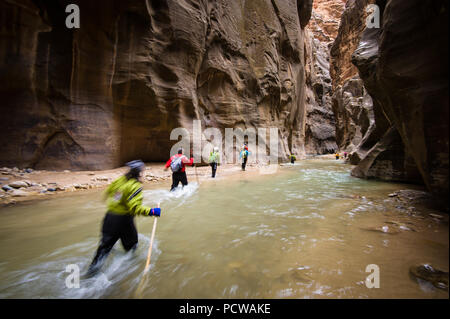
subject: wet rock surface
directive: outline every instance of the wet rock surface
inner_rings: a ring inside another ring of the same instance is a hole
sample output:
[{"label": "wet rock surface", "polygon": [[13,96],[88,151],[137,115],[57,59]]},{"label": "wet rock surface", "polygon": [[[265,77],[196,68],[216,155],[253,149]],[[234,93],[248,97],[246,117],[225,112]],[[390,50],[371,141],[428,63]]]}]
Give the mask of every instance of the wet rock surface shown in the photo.
[{"label": "wet rock surface", "polygon": [[410,275],[414,277],[414,278],[418,278],[424,280],[433,284],[437,288],[449,291],[448,290],[449,273],[441,270],[437,269],[431,265],[427,264],[423,264],[410,267]]}]

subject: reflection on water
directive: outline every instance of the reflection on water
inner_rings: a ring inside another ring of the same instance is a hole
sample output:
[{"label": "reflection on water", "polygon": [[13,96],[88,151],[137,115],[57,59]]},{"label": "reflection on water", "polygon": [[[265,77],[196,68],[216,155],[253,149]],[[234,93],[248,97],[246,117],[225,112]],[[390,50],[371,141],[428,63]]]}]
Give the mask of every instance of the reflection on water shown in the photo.
[{"label": "reflection on water", "polygon": [[[148,298],[448,298],[447,292],[409,278],[408,268],[412,265],[426,262],[448,271],[448,225],[431,221],[418,215],[409,215],[387,195],[392,192],[409,186],[357,179],[349,176],[349,166],[330,160],[307,160],[292,166],[282,167],[277,174],[250,178],[247,172],[228,179],[202,180],[200,188],[195,182],[173,193],[167,191],[168,187],[150,188],[144,191],[145,204],[153,206],[160,201],[163,214],[158,223],[152,257],[152,264],[148,280],[141,297]],[[98,244],[101,223],[105,210],[100,191],[0,209],[0,298],[132,298],[142,277],[153,222],[151,218],[138,217],[139,247],[135,253],[125,253],[118,242],[99,276],[89,279],[81,279],[79,290],[65,287],[67,264],[77,264],[83,273],[89,264]],[[380,266],[380,289],[369,289],[365,286],[366,268],[370,263]],[[400,225],[397,232],[368,231],[385,225]]]}]

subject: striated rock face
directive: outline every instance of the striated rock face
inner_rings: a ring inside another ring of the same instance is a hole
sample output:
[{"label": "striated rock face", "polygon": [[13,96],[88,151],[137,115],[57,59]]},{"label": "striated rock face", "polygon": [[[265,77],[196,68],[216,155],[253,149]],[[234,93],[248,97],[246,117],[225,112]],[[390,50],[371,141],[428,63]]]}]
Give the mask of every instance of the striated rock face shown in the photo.
[{"label": "striated rock face", "polygon": [[369,138],[374,128],[375,124],[372,100],[363,85],[363,81],[357,76],[348,80],[342,86],[338,86],[335,90],[332,97],[332,109],[335,116],[336,126],[336,140],[340,149],[349,152],[350,156],[350,160],[352,164],[357,164],[366,151],[376,143]]},{"label": "striated rock face", "polygon": [[333,82],[332,108],[336,119],[336,140],[340,149],[349,152],[349,162],[354,165],[359,165],[351,172],[354,176],[366,178],[377,178],[389,181],[396,181],[421,183],[421,178],[409,154],[403,145],[400,136],[394,128],[390,131],[391,125],[379,105],[377,99],[373,100],[366,87],[368,82],[363,82],[359,76],[357,68],[353,65],[352,54],[358,47],[365,29],[367,14],[366,7],[375,1],[348,1],[342,18],[338,35],[331,49],[331,71]]},{"label": "striated rock face", "polygon": [[307,54],[306,73],[306,110],[307,114],[305,134],[305,145],[306,153],[311,154],[323,154],[333,152],[337,149],[336,141],[335,137],[336,133],[334,115],[331,108],[331,97],[332,93],[331,86],[331,80],[329,72],[329,62],[328,45],[312,37],[311,33],[307,33],[305,44]]},{"label": "striated rock face", "polygon": [[[0,122],[0,165],[58,169],[104,169],[118,166],[131,159],[140,158],[145,161],[167,160],[171,146],[170,131],[177,127],[192,128],[192,120],[200,119],[203,127],[233,128],[279,127],[279,157],[284,158],[292,152],[302,156],[305,152],[305,30],[311,15],[312,0],[194,1],[187,0],[65,1],[18,0],[0,2],[1,21],[0,50],[0,109],[2,116]],[[81,11],[81,29],[67,29],[65,7],[70,3],[78,4]]]},{"label": "striated rock face", "polygon": [[339,147],[336,144],[336,125],[331,105],[332,90],[330,72],[330,47],[338,32],[340,17],[344,9],[344,1],[340,0],[316,0],[313,4],[313,8],[310,22],[306,28],[305,47],[306,53],[306,107],[307,117],[306,121],[305,144],[306,152],[310,154],[321,154],[333,152]]},{"label": "striated rock face", "polygon": [[350,155],[350,160],[352,164],[357,164],[363,155],[377,142],[378,138],[369,138],[370,133],[374,132],[374,116],[372,100],[365,89],[362,82],[359,77],[357,68],[351,63],[352,53],[356,50],[365,26],[365,22],[367,14],[365,10],[368,4],[374,3],[374,0],[350,0],[346,2],[345,10],[342,15],[338,33],[330,51],[330,73],[332,80],[333,94],[331,100],[333,112],[336,119],[336,141],[340,150],[347,151]]},{"label": "striated rock face", "polygon": [[331,64],[330,69],[330,73],[332,80],[333,89],[336,90],[339,86],[343,86],[345,82],[358,75],[358,71],[351,61],[353,52],[357,49],[363,32],[365,28],[365,23],[367,15],[366,8],[368,4],[373,4],[376,0],[348,0],[345,5],[345,9],[342,14],[337,35],[331,48],[330,55]]},{"label": "striated rock face", "polygon": [[[376,1],[382,11],[382,25],[380,29],[368,29],[364,31],[358,47],[353,56],[353,63],[357,66],[366,88],[374,100],[374,110],[381,114],[375,121],[379,130],[387,132],[377,145],[366,155],[373,158],[372,164],[363,163],[372,170],[383,161],[387,162],[385,152],[379,152],[382,145],[389,146],[397,154],[388,158],[391,163],[397,162],[398,169],[407,180],[414,180],[417,170],[428,189],[436,194],[448,196],[449,136],[448,73],[448,1],[418,0]],[[395,146],[385,137],[395,130],[402,141]],[[367,169],[355,168],[355,175],[366,176]],[[385,169],[380,169],[374,175],[379,176],[385,175]]]},{"label": "striated rock face", "polygon": [[345,4],[346,0],[315,0],[313,3],[313,8],[311,18],[308,27],[312,32],[315,39],[319,40],[320,42],[328,44],[334,41],[338,33],[339,26],[341,17],[343,12],[345,8]]}]

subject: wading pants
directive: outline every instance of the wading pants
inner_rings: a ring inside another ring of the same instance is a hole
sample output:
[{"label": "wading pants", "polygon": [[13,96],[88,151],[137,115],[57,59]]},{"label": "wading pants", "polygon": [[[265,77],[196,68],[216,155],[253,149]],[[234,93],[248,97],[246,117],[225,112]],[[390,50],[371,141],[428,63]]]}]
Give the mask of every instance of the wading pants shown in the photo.
[{"label": "wading pants", "polygon": [[212,178],[215,178],[216,174],[216,172],[218,164],[216,163],[210,163],[210,165],[212,169]]},{"label": "wading pants", "polygon": [[138,241],[138,234],[134,222],[134,217],[130,215],[119,215],[108,212],[104,219],[102,229],[102,237],[100,245],[90,267],[89,272],[96,272],[102,265],[107,256],[117,241],[120,239],[123,246],[126,251],[133,249],[136,249]]},{"label": "wading pants", "polygon": [[172,182],[171,191],[174,191],[177,187],[180,182],[182,183],[183,187],[187,185],[188,185],[187,177],[186,172],[174,172],[172,175]]},{"label": "wading pants", "polygon": [[242,170],[245,171],[246,166],[247,162],[247,158],[246,156],[243,160],[242,165]]}]

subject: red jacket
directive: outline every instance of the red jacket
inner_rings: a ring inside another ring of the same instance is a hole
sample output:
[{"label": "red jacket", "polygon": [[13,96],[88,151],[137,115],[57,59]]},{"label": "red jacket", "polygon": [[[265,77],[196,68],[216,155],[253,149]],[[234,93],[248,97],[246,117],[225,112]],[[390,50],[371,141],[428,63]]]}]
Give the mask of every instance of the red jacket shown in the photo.
[{"label": "red jacket", "polygon": [[189,160],[185,155],[181,154],[175,154],[168,160],[165,166],[167,168],[169,168],[173,159],[174,159],[177,157],[184,157],[182,160],[182,167],[181,172],[185,172],[185,167],[186,165],[193,166],[194,158],[192,158]]}]

